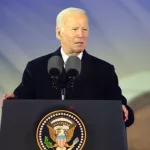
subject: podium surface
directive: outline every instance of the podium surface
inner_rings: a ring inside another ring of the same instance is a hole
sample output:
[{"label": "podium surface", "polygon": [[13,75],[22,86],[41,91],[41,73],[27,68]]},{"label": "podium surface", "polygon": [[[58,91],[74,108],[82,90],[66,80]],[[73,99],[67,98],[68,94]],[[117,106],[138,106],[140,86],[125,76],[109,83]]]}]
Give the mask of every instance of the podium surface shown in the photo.
[{"label": "podium surface", "polygon": [[[87,137],[83,150],[127,150],[127,143],[125,126],[123,121],[123,117],[121,105],[121,102],[112,100],[108,101],[104,100],[63,100],[65,101],[57,100],[6,100],[4,103],[2,113],[2,119],[0,133],[0,149],[3,150],[39,150],[39,148],[36,139],[36,133],[37,127],[40,121],[44,116],[52,111],[57,110],[61,110],[65,109],[77,113],[81,117],[85,125]],[[56,150],[54,148],[47,150]]]}]

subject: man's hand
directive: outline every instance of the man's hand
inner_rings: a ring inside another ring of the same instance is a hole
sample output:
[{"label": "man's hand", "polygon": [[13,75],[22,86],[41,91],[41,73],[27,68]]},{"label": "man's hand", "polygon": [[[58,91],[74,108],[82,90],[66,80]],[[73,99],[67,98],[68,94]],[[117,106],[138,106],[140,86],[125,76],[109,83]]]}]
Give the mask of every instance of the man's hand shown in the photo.
[{"label": "man's hand", "polygon": [[13,94],[15,93],[12,93],[8,94],[4,94],[0,100],[0,104],[1,108],[3,105],[3,101],[9,98],[13,98],[17,97]]},{"label": "man's hand", "polygon": [[128,111],[125,105],[122,105],[122,107],[124,114],[124,121],[126,122],[128,119]]}]

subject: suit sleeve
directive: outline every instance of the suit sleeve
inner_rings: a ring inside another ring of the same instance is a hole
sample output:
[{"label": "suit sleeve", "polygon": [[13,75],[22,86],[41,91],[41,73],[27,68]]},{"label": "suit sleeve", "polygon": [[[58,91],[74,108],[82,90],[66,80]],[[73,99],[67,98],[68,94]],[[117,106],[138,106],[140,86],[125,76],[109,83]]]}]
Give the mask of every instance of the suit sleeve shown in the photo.
[{"label": "suit sleeve", "polygon": [[132,109],[127,105],[127,101],[125,97],[122,95],[122,91],[120,87],[119,86],[118,82],[118,78],[115,72],[114,66],[111,66],[108,73],[107,84],[107,88],[106,92],[107,90],[106,96],[108,100],[121,100],[122,104],[125,105],[129,113],[128,118],[129,118],[128,121],[126,121],[125,125],[128,127],[134,123],[134,113]]},{"label": "suit sleeve", "polygon": [[14,91],[15,96],[19,99],[34,99],[34,76],[32,66],[30,63],[28,63],[24,71],[21,83],[20,84]]}]

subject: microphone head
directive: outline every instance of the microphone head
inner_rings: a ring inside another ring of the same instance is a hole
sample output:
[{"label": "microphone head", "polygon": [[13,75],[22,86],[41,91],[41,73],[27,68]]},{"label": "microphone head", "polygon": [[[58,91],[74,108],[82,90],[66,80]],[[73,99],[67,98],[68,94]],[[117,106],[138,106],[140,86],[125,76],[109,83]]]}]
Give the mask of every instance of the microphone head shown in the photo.
[{"label": "microphone head", "polygon": [[63,63],[64,65],[62,58],[59,56],[52,56],[48,61],[48,67],[47,65],[48,72],[50,75],[51,76],[57,76],[57,78],[60,74],[61,75],[63,68]]},{"label": "microphone head", "polygon": [[66,70],[67,75],[70,77],[75,77],[79,75],[81,71],[81,60],[76,56],[70,56],[67,60],[65,68]]}]

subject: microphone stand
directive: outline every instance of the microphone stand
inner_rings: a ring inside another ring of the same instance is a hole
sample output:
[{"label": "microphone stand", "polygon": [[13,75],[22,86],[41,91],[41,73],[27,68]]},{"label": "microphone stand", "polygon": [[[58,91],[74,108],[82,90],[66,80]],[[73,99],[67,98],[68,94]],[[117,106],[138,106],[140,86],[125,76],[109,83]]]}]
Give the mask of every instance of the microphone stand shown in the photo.
[{"label": "microphone stand", "polygon": [[58,81],[58,77],[56,76],[51,76],[52,83],[52,87],[56,89],[57,90],[58,90],[58,86],[57,85]]},{"label": "microphone stand", "polygon": [[64,88],[62,88],[61,91],[61,100],[65,100],[66,89]]},{"label": "microphone stand", "polygon": [[74,86],[75,80],[76,77],[74,75],[73,77],[69,77],[68,89],[71,88],[75,87]]},{"label": "microphone stand", "polygon": [[[69,77],[69,81],[67,89],[68,88],[69,90],[69,88],[73,88],[75,80],[75,77]],[[65,87],[61,89],[61,100],[65,100],[66,98],[66,88]]]}]

